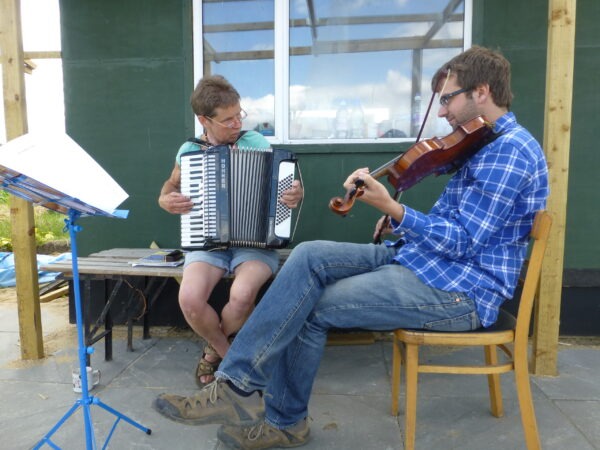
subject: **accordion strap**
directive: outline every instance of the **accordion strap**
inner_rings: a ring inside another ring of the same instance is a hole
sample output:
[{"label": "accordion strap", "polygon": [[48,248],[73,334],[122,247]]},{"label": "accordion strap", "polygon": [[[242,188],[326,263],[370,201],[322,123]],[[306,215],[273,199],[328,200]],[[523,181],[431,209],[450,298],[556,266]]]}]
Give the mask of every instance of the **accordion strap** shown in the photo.
[{"label": "accordion strap", "polygon": [[[187,142],[190,142],[198,145],[203,148],[209,148],[214,146],[215,145],[206,140],[195,137],[187,138]],[[248,131],[244,130],[239,133],[237,140],[236,138],[236,142]]]},{"label": "accordion strap", "polygon": [[187,142],[189,142],[202,146],[210,146],[212,145],[208,142],[198,138],[194,137],[187,139]]}]

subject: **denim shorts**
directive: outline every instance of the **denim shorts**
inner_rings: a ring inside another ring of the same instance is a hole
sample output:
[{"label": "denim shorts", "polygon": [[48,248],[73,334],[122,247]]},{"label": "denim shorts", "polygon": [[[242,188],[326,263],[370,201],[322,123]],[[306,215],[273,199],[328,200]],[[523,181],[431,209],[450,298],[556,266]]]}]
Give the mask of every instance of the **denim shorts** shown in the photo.
[{"label": "denim shorts", "polygon": [[248,261],[260,261],[268,265],[271,269],[272,273],[276,273],[279,266],[279,254],[274,250],[269,250],[250,248],[241,248],[233,247],[226,249],[221,249],[194,251],[186,253],[185,258],[184,268],[190,264],[196,262],[204,262],[214,266],[225,270],[226,274],[233,273],[236,267],[242,263]]}]

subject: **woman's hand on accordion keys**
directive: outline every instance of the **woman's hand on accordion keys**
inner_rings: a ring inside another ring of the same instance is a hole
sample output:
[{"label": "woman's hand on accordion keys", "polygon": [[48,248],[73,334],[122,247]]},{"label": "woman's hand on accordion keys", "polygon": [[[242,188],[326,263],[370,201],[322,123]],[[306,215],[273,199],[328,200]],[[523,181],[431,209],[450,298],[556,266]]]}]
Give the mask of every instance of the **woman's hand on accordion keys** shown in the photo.
[{"label": "woman's hand on accordion keys", "polygon": [[296,208],[303,197],[303,189],[301,185],[299,180],[293,180],[291,188],[283,192],[280,198],[280,202],[290,208]]},{"label": "woman's hand on accordion keys", "polygon": [[178,192],[169,192],[169,193],[161,195],[159,199],[159,203],[161,207],[170,213],[175,214],[185,214],[191,211],[194,204],[190,198]]}]

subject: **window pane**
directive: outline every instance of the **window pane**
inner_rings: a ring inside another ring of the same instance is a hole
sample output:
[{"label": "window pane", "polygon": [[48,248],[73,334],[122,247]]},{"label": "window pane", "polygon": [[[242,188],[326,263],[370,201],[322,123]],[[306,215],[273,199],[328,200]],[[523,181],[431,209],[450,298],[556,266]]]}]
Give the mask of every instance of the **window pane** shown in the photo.
[{"label": "window pane", "polygon": [[275,123],[274,110],[274,0],[248,0],[239,1],[203,2],[203,45],[204,75],[215,74],[222,75],[237,88],[242,98],[242,107],[248,112],[248,118],[244,120],[244,129],[256,129],[266,135],[273,135]]},{"label": "window pane", "polygon": [[[290,0],[290,59],[289,63],[290,85],[290,139],[350,139],[416,137],[431,94],[430,81],[434,72],[441,64],[462,51],[463,39],[464,4],[461,0],[453,11],[445,12],[449,0],[391,2],[386,0],[372,0],[368,2],[357,2],[341,0]],[[450,131],[445,121],[436,119],[437,106],[431,112],[424,135],[443,135]]]}]

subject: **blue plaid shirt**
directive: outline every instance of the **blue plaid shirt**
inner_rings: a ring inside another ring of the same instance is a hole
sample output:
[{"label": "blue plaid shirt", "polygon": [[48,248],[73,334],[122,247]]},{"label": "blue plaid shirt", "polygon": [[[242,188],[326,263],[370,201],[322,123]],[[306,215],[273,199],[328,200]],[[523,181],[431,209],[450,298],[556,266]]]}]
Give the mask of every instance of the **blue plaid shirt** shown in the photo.
[{"label": "blue plaid shirt", "polygon": [[512,298],[522,265],[527,252],[528,238],[536,211],[543,209],[549,192],[547,167],[544,154],[539,144],[529,132],[517,123],[513,113],[506,113],[495,123],[494,131],[503,134],[472,157],[452,176],[443,192],[427,215],[405,206],[403,222],[392,221],[395,234],[404,233],[404,245],[399,248],[394,261],[412,270],[425,284],[445,291],[462,292],[475,301],[479,318],[484,328],[492,325],[497,319],[499,306],[507,299]]}]

